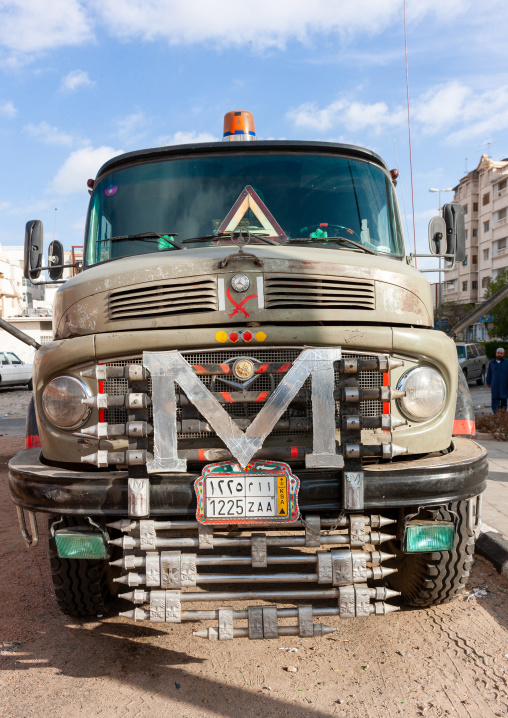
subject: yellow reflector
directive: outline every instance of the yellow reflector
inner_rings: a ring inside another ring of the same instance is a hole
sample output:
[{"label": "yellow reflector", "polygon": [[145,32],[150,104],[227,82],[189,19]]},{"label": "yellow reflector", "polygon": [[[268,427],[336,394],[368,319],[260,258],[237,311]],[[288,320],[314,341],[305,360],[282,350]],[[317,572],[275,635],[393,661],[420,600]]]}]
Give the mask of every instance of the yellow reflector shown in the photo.
[{"label": "yellow reflector", "polygon": [[426,521],[407,523],[405,535],[405,553],[411,553],[441,551],[449,550],[453,548],[454,538],[454,525],[450,522],[437,523],[432,521],[427,522]]},{"label": "yellow reflector", "polygon": [[108,555],[106,543],[103,535],[95,532],[83,530],[78,531],[66,529],[55,531],[55,540],[59,557],[70,559],[105,559]]}]

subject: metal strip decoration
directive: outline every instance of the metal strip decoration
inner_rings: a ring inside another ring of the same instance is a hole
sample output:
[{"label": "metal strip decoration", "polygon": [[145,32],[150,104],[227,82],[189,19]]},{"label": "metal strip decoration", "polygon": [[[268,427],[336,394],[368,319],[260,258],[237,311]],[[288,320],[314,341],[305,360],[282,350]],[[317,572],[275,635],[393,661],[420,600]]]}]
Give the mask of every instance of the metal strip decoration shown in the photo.
[{"label": "metal strip decoration", "polygon": [[336,444],[335,431],[335,402],[333,392],[333,364],[341,359],[341,349],[337,347],[305,348],[246,430],[242,431],[209,390],[196,375],[192,367],[178,351],[156,352],[143,352],[143,364],[152,375],[154,422],[154,459],[147,464],[148,473],[186,471],[186,461],[178,457],[177,446],[176,403],[174,381],[179,385],[243,468],[262,447],[265,440],[309,376],[312,375],[312,399],[314,410],[314,448],[312,453],[306,455],[306,466],[311,467],[343,468],[343,457],[335,453]]}]

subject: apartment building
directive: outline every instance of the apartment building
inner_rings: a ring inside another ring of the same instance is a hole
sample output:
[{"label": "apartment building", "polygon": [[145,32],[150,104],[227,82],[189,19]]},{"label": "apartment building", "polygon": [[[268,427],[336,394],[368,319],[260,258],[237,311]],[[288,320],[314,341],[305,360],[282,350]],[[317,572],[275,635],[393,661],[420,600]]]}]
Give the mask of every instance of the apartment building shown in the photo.
[{"label": "apartment building", "polygon": [[[496,162],[486,155],[482,155],[478,166],[463,177],[455,188],[454,201],[463,205],[465,209],[466,249],[466,259],[452,270],[443,274],[444,281],[442,297],[442,301],[460,304],[478,304],[483,301],[485,292],[491,280],[496,278],[500,271],[508,268],[508,158]],[[486,322],[480,322],[469,331],[472,339],[482,340],[487,338]]]}]

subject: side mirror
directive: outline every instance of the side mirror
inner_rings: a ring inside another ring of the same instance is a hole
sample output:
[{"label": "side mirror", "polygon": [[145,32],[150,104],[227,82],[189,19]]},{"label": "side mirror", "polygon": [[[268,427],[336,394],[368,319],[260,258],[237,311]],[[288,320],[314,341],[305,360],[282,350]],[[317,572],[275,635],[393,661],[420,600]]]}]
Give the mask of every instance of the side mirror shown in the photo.
[{"label": "side mirror", "polygon": [[24,259],[24,277],[29,280],[36,279],[40,276],[41,272],[43,249],[43,223],[39,220],[32,220],[26,223],[25,234]]},{"label": "side mirror", "polygon": [[441,217],[435,217],[430,220],[429,227],[429,245],[431,253],[438,256],[442,256],[447,254],[447,230],[445,220]]},{"label": "side mirror", "polygon": [[64,257],[64,252],[62,243],[57,240],[53,240],[49,245],[48,256],[48,266],[56,265],[55,268],[50,268],[48,272],[50,279],[54,281],[61,279],[63,271]]},{"label": "side mirror", "polygon": [[465,247],[465,231],[464,210],[463,206],[457,203],[449,203],[444,205],[443,210],[443,215],[446,225],[447,249],[447,254],[451,254],[455,256],[456,262],[462,262],[465,258],[466,254]]}]

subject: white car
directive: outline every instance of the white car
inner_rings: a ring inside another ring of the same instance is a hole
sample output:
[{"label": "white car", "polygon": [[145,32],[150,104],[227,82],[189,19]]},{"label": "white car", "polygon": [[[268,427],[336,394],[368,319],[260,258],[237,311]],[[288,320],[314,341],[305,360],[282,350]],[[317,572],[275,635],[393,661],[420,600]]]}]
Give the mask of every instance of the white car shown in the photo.
[{"label": "white car", "polygon": [[8,386],[24,384],[30,390],[32,390],[32,380],[33,364],[23,362],[17,355],[12,352],[0,352],[0,386]]}]

